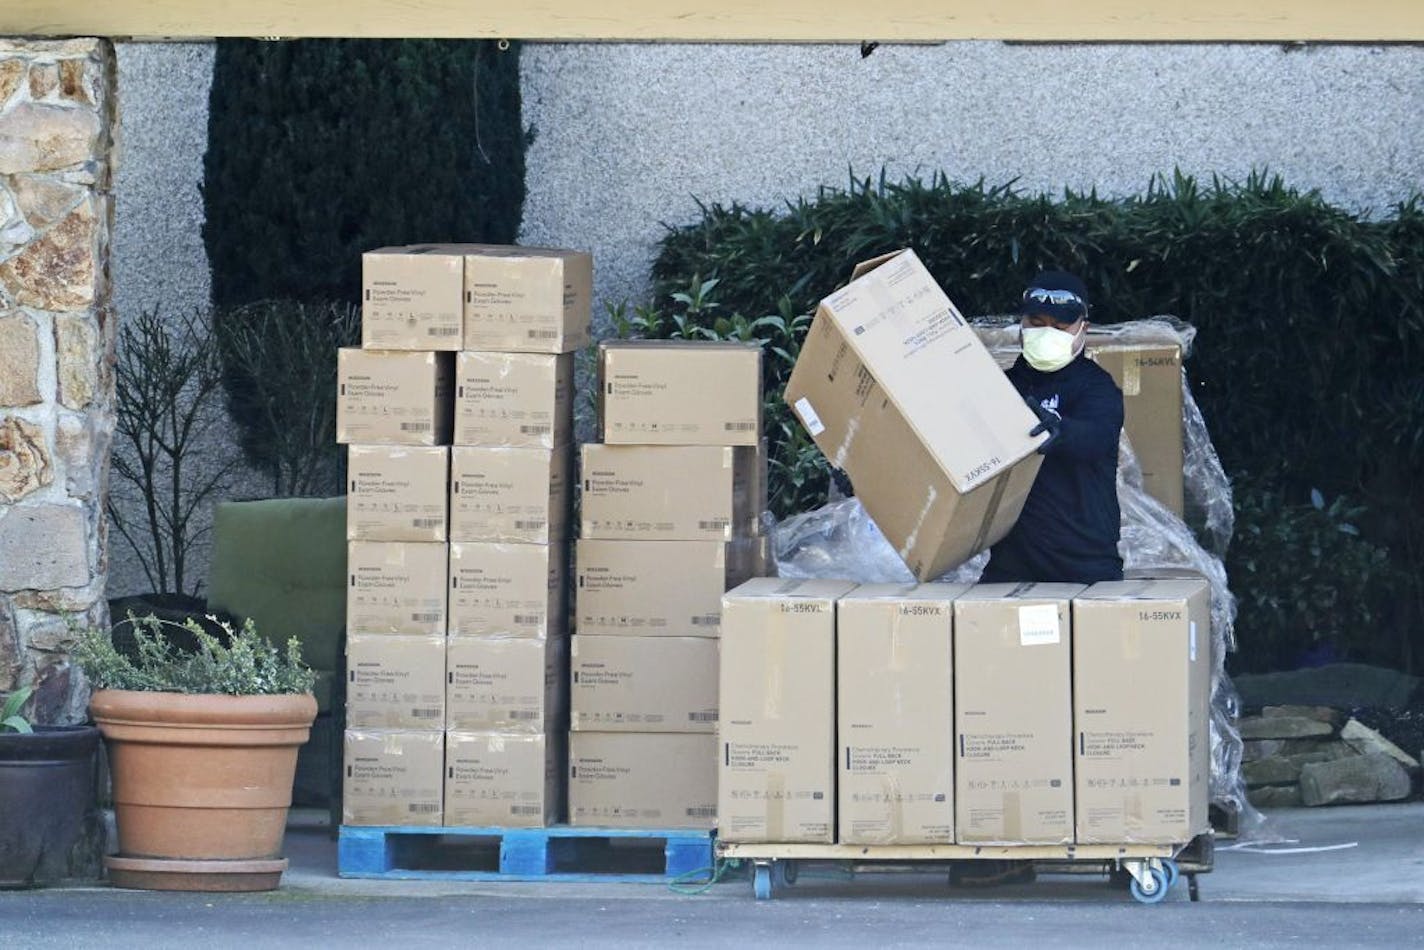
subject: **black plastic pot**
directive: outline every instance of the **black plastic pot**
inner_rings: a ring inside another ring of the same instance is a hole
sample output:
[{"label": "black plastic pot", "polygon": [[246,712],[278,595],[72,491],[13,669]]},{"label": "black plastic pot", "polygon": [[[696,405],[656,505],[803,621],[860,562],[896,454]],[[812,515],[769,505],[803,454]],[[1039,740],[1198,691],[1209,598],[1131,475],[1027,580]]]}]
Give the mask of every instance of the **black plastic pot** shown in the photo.
[{"label": "black plastic pot", "polygon": [[102,840],[95,840],[101,826],[97,810],[95,773],[100,731],[92,726],[38,727],[33,734],[0,733],[0,888],[27,887],[91,875],[96,848],[102,849]]}]

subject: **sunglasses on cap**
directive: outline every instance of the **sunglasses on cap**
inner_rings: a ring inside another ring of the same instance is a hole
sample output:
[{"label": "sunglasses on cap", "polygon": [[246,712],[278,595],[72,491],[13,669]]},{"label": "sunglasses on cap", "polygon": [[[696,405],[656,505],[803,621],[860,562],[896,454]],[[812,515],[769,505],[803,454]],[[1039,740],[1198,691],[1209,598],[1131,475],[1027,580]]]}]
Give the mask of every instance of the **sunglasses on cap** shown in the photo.
[{"label": "sunglasses on cap", "polygon": [[1023,302],[1030,303],[1050,304],[1059,306],[1068,305],[1074,305],[1086,313],[1088,308],[1086,302],[1078,295],[1069,290],[1032,287],[1025,290],[1023,294]]}]

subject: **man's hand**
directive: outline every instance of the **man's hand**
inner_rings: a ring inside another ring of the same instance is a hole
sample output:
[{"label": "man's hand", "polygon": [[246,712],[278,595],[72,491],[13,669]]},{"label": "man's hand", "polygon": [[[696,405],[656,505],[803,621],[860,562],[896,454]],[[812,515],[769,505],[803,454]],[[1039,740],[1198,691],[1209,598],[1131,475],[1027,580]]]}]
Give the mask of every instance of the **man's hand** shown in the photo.
[{"label": "man's hand", "polygon": [[1046,454],[1049,449],[1059,437],[1062,421],[1061,417],[1055,413],[1045,408],[1033,397],[1025,396],[1025,402],[1038,418],[1039,422],[1028,434],[1033,437],[1047,432],[1048,438],[1036,448],[1039,454]]}]

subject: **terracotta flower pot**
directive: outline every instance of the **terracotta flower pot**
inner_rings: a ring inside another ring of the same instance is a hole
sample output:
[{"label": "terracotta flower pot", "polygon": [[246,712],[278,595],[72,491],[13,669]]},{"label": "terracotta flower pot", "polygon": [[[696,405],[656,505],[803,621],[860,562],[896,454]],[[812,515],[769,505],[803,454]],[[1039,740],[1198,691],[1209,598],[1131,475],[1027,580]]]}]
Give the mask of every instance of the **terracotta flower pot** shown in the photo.
[{"label": "terracotta flower pot", "polygon": [[317,707],[312,695],[237,696],[103,690],[94,693],[89,708],[106,741],[112,777],[120,855],[107,860],[110,881],[121,886],[181,890],[265,890],[275,888],[287,863],[280,857],[299,747],[307,740]]}]

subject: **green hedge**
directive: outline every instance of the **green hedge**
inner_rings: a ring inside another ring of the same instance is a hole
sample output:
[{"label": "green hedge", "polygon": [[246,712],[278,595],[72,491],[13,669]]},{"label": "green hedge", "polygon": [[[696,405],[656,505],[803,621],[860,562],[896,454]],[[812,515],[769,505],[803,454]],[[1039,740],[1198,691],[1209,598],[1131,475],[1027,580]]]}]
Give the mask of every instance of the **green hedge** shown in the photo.
[{"label": "green hedge", "polygon": [[[1070,192],[1054,197],[945,179],[859,180],[773,210],[701,205],[700,221],[668,230],[653,268],[654,305],[623,316],[627,332],[653,335],[734,334],[764,315],[776,315],[783,325],[846,281],[852,263],[896,247],[914,247],[965,314],[1000,313],[1011,309],[1028,277],[1046,266],[1080,273],[1093,292],[1096,322],[1109,323],[1167,312],[1192,322],[1200,331],[1188,374],[1226,468],[1240,488],[1238,537],[1249,535],[1227,558],[1234,586],[1242,595],[1239,668],[1265,668],[1338,655],[1413,668],[1424,637],[1424,483],[1417,477],[1424,448],[1424,213],[1418,196],[1377,216],[1353,213],[1263,174],[1241,182],[1158,179],[1142,194],[1119,199]],[[782,514],[814,503],[824,488],[823,469],[792,425],[792,432],[773,426],[774,478],[796,480],[773,485]],[[1257,540],[1277,529],[1284,512],[1303,512],[1279,558]],[[1316,498],[1337,499],[1328,558],[1321,554]],[[769,360],[773,403],[791,363]],[[1329,612],[1327,621],[1281,630],[1312,609]],[[1306,596],[1298,590],[1302,575],[1331,590]],[[695,309],[690,291],[716,280]],[[782,344],[793,356],[799,337]]]}]

